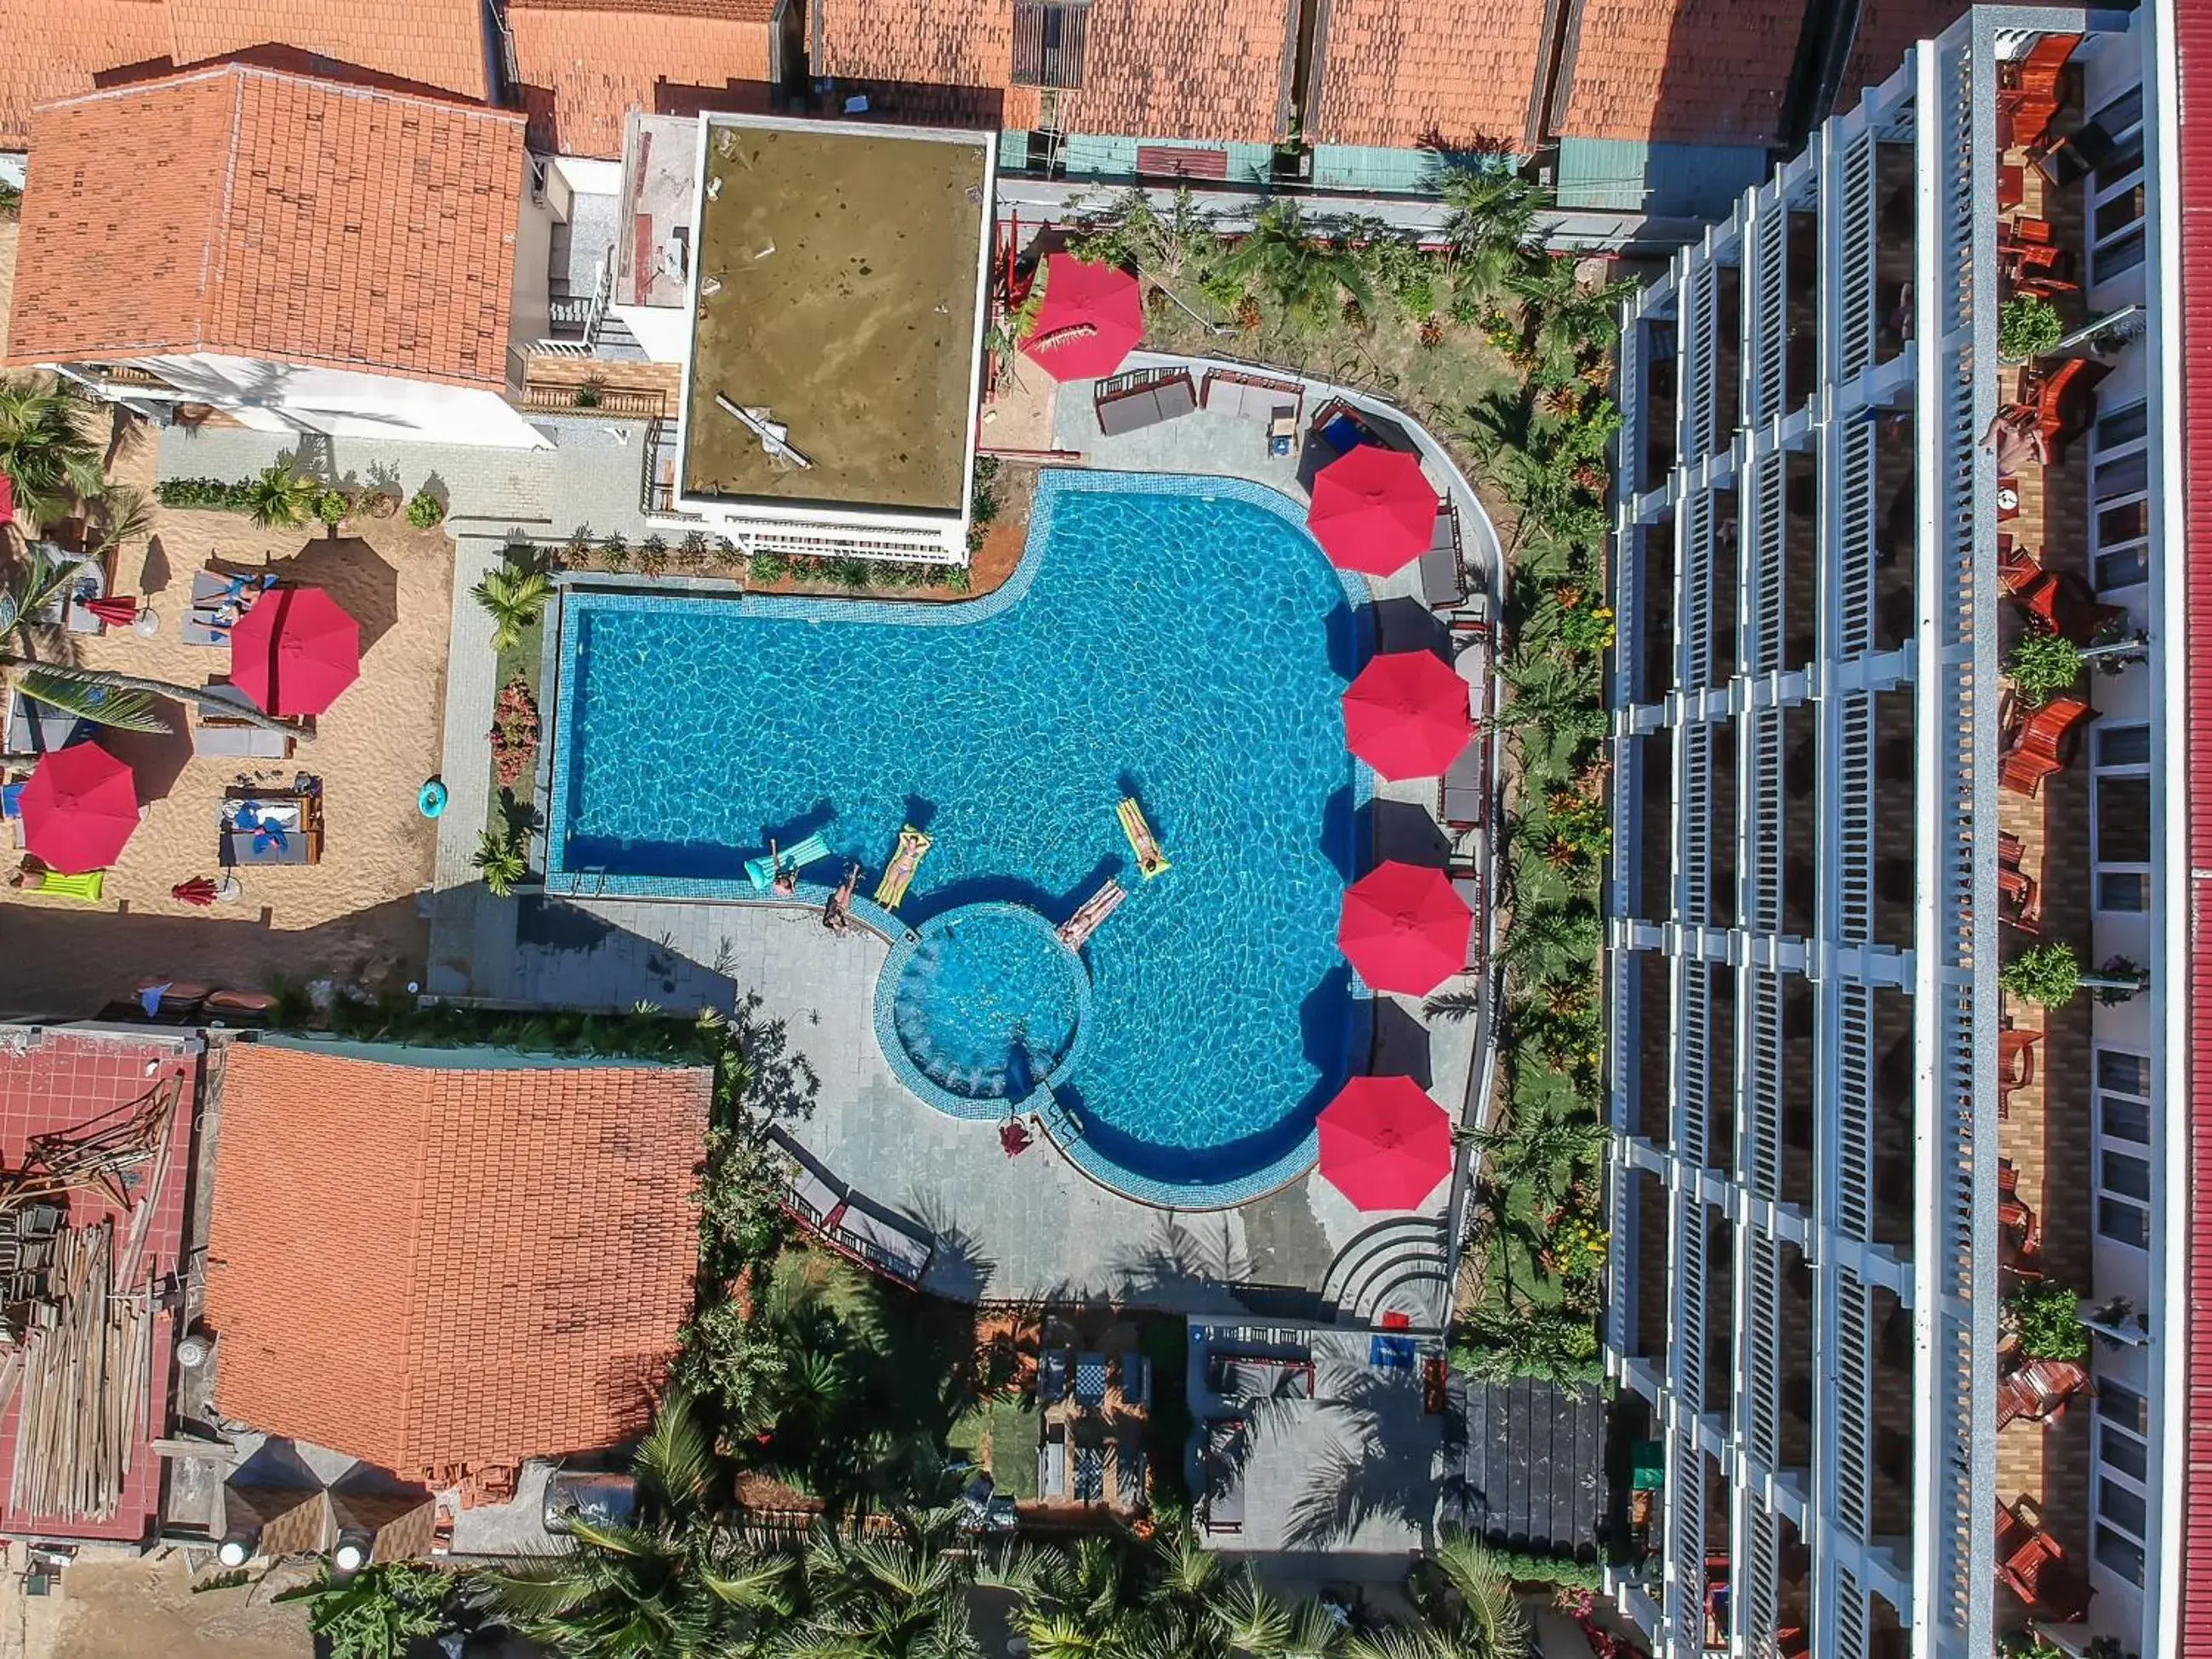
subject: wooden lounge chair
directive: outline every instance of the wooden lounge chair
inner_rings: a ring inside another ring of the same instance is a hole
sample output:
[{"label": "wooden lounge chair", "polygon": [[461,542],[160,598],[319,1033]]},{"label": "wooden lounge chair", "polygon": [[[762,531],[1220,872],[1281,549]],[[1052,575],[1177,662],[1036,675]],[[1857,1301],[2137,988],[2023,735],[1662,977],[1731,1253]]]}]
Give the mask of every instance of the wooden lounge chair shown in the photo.
[{"label": "wooden lounge chair", "polygon": [[1097,380],[1094,394],[1094,410],[1102,435],[1121,436],[1191,413],[1198,408],[1197,392],[1187,370],[1140,369]]},{"label": "wooden lounge chair", "polygon": [[[212,713],[204,704],[195,708],[191,720],[193,754],[203,757],[279,759],[289,758],[294,751],[294,738],[246,720]],[[211,698],[238,707],[251,709],[253,706],[246,694],[219,678],[210,679],[206,689]]]},{"label": "wooden lounge chair", "polygon": [[2023,1260],[2039,1256],[2040,1236],[2039,1223],[2033,1210],[2017,1196],[2017,1170],[2009,1159],[2000,1160],[1998,1216],[2001,1231],[2007,1234],[2015,1258]]},{"label": "wooden lounge chair", "polygon": [[1997,100],[1999,149],[2026,149],[2032,161],[2047,147],[2051,126],[2067,100],[2069,58],[2081,40],[2076,34],[2046,34],[2022,58],[2000,65]]},{"label": "wooden lounge chair", "polygon": [[2001,832],[1999,837],[1997,881],[2002,921],[2030,935],[2039,932],[2040,885],[2021,868],[2025,846],[2018,836]]},{"label": "wooden lounge chair", "polygon": [[2065,447],[2087,431],[2095,418],[2094,386],[2111,372],[2106,366],[2087,358],[2073,357],[2060,360],[2047,371],[2032,370],[2022,384],[2023,397],[2032,397],[2038,411],[2039,427],[2053,465],[2062,462]]},{"label": "wooden lounge chair", "polygon": [[2009,1097],[2015,1091],[2032,1085],[2035,1077],[2034,1045],[2041,1041],[2042,1033],[2008,1028],[2000,1030],[1998,1062],[1999,1117],[2008,1117]]},{"label": "wooden lounge chair", "polygon": [[2086,1367],[2075,1361],[2033,1358],[2001,1378],[1997,1392],[1996,1427],[2001,1431],[2013,1422],[2026,1421],[2045,1425],[2056,1421],[2075,1396],[2091,1389],[2091,1376]]},{"label": "wooden lounge chair", "polygon": [[2085,698],[2067,693],[2055,697],[2017,723],[2001,759],[1999,782],[2002,787],[2031,798],[2037,796],[2045,778],[2067,768],[2079,743],[2079,728],[2094,715]]},{"label": "wooden lounge chair", "polygon": [[292,788],[264,789],[252,786],[234,786],[227,790],[220,808],[218,863],[225,870],[243,866],[302,866],[319,863],[324,834],[320,785],[310,780]]},{"label": "wooden lounge chair", "polygon": [[2105,627],[2126,619],[2125,608],[2100,604],[2085,580],[2073,571],[2042,570],[2013,592],[2013,597],[2045,627],[2079,646],[2087,647]]},{"label": "wooden lounge chair", "polygon": [[2001,1580],[2031,1608],[2060,1622],[2078,1618],[2087,1611],[2087,1587],[2044,1526],[2041,1508],[2024,1494],[2009,1507],[2000,1505],[1997,1511],[1996,1553]]}]

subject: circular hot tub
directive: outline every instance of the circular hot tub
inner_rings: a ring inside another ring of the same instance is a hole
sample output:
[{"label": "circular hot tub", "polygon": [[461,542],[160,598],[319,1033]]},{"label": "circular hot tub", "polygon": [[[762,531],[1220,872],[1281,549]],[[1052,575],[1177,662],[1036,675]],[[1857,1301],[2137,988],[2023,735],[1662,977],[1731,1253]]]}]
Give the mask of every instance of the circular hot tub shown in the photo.
[{"label": "circular hot tub", "polygon": [[933,1103],[964,1115],[995,1115],[1067,1074],[1076,1059],[1091,1000],[1089,975],[1079,955],[1060,939],[1051,924],[1032,909],[1011,902],[981,902],[961,907],[924,922],[887,962],[879,988],[878,1031],[895,1071]]}]

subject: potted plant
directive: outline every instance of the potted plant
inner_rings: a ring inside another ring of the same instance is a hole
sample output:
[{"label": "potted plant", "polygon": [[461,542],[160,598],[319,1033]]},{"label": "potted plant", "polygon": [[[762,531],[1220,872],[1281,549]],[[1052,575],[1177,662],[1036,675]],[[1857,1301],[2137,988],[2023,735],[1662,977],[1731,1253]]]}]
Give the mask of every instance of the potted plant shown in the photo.
[{"label": "potted plant", "polygon": [[427,489],[419,489],[407,503],[405,515],[409,525],[419,529],[428,529],[440,524],[445,516],[446,509],[444,503]]},{"label": "potted plant", "polygon": [[2000,312],[1999,345],[2001,357],[2010,362],[2024,362],[2055,349],[2063,334],[2063,325],[2056,308],[2045,298],[2033,295],[2018,295],[2004,301]]},{"label": "potted plant", "polygon": [[2048,629],[2038,626],[2032,628],[2019,639],[2004,665],[2016,695],[2029,707],[2041,708],[2056,695],[2071,690],[2080,679],[2083,665],[2083,653],[2070,641]]},{"label": "potted plant", "polygon": [[2000,1312],[2000,1333],[2016,1340],[2021,1353],[2028,1359],[2078,1360],[2088,1352],[2089,1335],[2080,1317],[2078,1296],[2070,1287],[2054,1280],[2046,1279],[2029,1284],[2004,1297]]}]

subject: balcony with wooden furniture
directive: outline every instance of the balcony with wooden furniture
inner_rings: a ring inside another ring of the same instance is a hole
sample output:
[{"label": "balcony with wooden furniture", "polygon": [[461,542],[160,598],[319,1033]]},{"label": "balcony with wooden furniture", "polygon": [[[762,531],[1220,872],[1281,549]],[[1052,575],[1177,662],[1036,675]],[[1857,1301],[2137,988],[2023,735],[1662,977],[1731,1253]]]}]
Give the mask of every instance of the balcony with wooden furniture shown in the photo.
[{"label": "balcony with wooden furniture", "polygon": [[2086,1612],[2088,1591],[2081,1572],[2047,1527],[2040,1507],[2025,1494],[2009,1506],[2000,1505],[1997,1514],[1996,1553],[2001,1582],[2027,1607],[2038,1615],[2062,1622],[2081,1619]]}]

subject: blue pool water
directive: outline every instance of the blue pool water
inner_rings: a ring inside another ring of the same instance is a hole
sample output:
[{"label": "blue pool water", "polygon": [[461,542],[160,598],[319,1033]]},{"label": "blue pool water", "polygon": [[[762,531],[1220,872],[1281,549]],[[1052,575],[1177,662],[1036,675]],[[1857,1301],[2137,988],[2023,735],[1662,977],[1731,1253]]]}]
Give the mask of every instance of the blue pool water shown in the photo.
[{"label": "blue pool water", "polygon": [[[1085,1127],[1086,1163],[1212,1200],[1310,1146],[1314,1117],[1346,1073],[1354,1005],[1334,935],[1355,834],[1355,771],[1342,743],[1338,698],[1353,663],[1357,625],[1342,583],[1296,521],[1228,488],[1209,501],[1190,484],[1134,489],[1047,477],[1023,568],[1000,597],[944,611],[853,601],[676,600],[573,592],[563,612],[567,673],[555,742],[552,871],[679,879],[687,892],[744,891],[742,860],[814,831],[865,866],[867,895],[907,821],[935,838],[899,915],[909,927],[978,900],[1024,902],[1057,925],[1109,874],[1133,890],[1085,948],[1093,997],[1075,1065],[1054,1090]],[[1139,797],[1174,867],[1150,883],[1139,878],[1114,810],[1126,794]],[[834,883],[842,867],[824,862],[807,879]]]},{"label": "blue pool water", "polygon": [[918,946],[901,968],[891,990],[894,1030],[906,1054],[929,1081],[964,1100],[1021,1101],[1059,1072],[1073,1054],[1085,1006],[1082,966],[1047,921],[1024,905],[995,903],[963,906],[921,923]]}]

